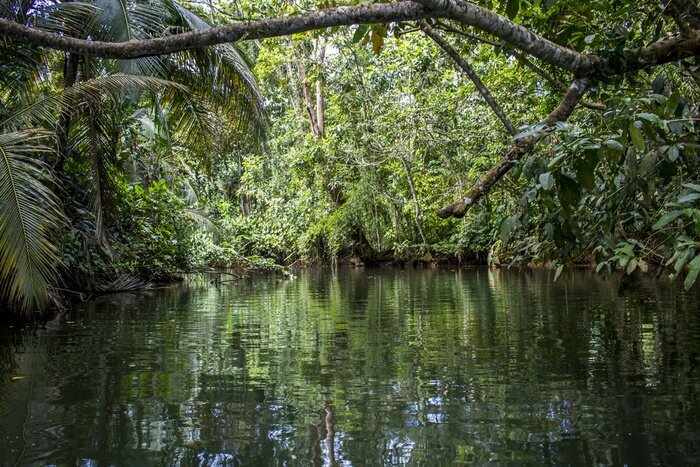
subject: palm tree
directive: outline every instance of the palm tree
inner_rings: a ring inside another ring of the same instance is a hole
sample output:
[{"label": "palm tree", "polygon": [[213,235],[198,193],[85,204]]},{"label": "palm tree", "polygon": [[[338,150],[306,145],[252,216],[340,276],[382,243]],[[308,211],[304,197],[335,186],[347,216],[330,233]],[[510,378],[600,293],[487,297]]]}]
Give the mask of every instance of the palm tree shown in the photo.
[{"label": "palm tree", "polygon": [[[0,43],[0,190],[0,299],[28,312],[47,305],[48,292],[59,276],[59,259],[55,236],[65,216],[56,195],[55,179],[68,192],[75,189],[64,184],[72,177],[68,172],[87,174],[90,203],[94,218],[91,235],[106,251],[111,252],[107,222],[113,190],[113,172],[122,169],[119,164],[123,132],[140,119],[131,118],[137,113],[148,113],[166,150],[171,150],[174,139],[193,148],[192,154],[204,156],[217,137],[233,133],[216,131],[219,126],[234,127],[259,142],[264,136],[265,119],[260,96],[246,54],[231,44],[200,50],[193,50],[170,56],[120,61],[51,54],[27,47]],[[31,0],[0,0],[0,16],[69,35],[109,41],[124,41],[210,27],[204,20],[172,0],[131,1],[121,0],[91,0],[87,2],[35,2]],[[53,177],[50,162],[57,173]],[[27,129],[38,126],[47,130]]]},{"label": "palm tree", "polygon": [[11,305],[17,305],[23,312],[45,307],[48,299],[47,292],[57,277],[59,263],[56,245],[52,241],[52,232],[59,227],[63,218],[59,201],[50,186],[52,180],[47,166],[37,158],[38,154],[50,152],[50,148],[45,144],[50,134],[44,130],[27,129],[0,133],[0,297]]}]

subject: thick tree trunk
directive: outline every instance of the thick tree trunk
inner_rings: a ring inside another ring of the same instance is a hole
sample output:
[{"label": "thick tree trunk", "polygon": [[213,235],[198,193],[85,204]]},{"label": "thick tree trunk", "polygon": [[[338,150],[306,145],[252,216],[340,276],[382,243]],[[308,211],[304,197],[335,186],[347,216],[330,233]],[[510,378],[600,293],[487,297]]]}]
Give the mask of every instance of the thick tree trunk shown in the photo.
[{"label": "thick tree trunk", "polygon": [[[58,123],[57,148],[56,159],[54,165],[54,169],[57,175],[61,173],[69,152],[68,143],[72,112],[74,112],[70,103],[61,109]],[[66,55],[64,59],[64,68],[63,72],[64,78],[63,89],[68,89],[76,84],[80,56],[71,53]]]},{"label": "thick tree trunk", "polygon": [[296,67],[301,89],[303,100],[309,120],[312,134],[317,138],[320,138],[319,133],[319,129],[316,116],[316,111],[312,94],[311,88],[309,84],[308,75],[304,66],[301,54],[298,49],[290,39],[290,44],[293,48]]}]

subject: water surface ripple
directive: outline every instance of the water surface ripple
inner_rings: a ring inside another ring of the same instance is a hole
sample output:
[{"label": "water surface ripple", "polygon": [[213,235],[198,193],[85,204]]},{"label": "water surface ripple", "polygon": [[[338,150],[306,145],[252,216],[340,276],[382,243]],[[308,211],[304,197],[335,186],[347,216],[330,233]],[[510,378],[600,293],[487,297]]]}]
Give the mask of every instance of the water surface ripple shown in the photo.
[{"label": "water surface ripple", "polygon": [[0,329],[0,465],[449,465],[470,463],[647,465],[700,464],[700,291],[685,293],[664,281],[647,281],[627,289],[618,279],[603,281],[584,271],[554,283],[546,272],[469,270],[339,270],[301,271],[296,279],[256,278],[216,287],[204,282],[149,293],[114,295],[86,303],[46,324]]}]

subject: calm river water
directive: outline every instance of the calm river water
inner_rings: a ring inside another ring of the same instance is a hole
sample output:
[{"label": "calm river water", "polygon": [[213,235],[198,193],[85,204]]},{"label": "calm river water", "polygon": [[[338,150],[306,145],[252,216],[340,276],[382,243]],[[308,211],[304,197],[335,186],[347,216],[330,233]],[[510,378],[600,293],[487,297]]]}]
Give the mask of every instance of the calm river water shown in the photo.
[{"label": "calm river water", "polygon": [[628,289],[582,272],[555,283],[546,272],[469,270],[339,270],[301,271],[295,279],[255,278],[216,287],[203,282],[141,294],[114,295],[86,303],[46,324],[0,329],[0,465],[448,465],[485,462],[554,464],[659,465],[700,463],[700,290],[685,293],[663,281],[649,281]]}]

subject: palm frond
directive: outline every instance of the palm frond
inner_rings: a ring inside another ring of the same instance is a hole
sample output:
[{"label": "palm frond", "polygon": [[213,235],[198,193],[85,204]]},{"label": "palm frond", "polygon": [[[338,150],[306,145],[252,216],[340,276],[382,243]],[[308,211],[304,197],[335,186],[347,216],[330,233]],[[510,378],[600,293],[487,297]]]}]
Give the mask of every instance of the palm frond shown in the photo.
[{"label": "palm frond", "polygon": [[[155,36],[161,35],[165,28],[164,19],[168,14],[161,2],[128,2],[124,0],[93,0],[96,10],[91,22],[89,30],[91,35],[97,39],[110,42],[123,42],[136,39],[143,39]],[[122,73],[163,76],[163,57],[145,57],[132,60],[116,60],[117,70]]]},{"label": "palm frond", "polygon": [[26,313],[43,307],[47,304],[49,289],[56,281],[59,264],[58,252],[54,243],[55,231],[63,220],[59,200],[47,184],[50,180],[50,170],[34,156],[50,151],[42,142],[50,134],[42,130],[31,129],[13,132],[0,133],[0,298],[12,305],[16,305]]},{"label": "palm frond", "polygon": [[185,94],[188,89],[183,85],[159,78],[137,75],[133,75],[117,73],[105,76],[97,77],[74,86],[42,97],[30,104],[14,110],[6,116],[0,123],[0,127],[11,128],[18,128],[30,121],[46,121],[50,122],[56,120],[56,110],[69,105],[75,106],[81,102],[96,102],[106,95],[116,96],[122,94],[127,94],[135,90],[157,91],[167,89]]},{"label": "palm frond", "polygon": [[217,129],[221,128],[222,122],[219,121],[217,115],[194,95],[183,93],[176,93],[168,101],[169,127],[185,145],[190,146],[194,148],[197,143],[204,148],[211,143],[212,136],[216,134]]},{"label": "palm frond", "polygon": [[113,255],[113,250],[110,243],[106,227],[106,216],[113,204],[114,182],[111,174],[116,162],[116,140],[119,136],[120,118],[112,119],[117,110],[113,104],[106,112],[98,101],[87,104],[86,110],[75,123],[70,136],[71,144],[78,149],[77,153],[82,160],[83,172],[91,174],[92,189],[90,194],[92,199],[92,208],[95,220],[94,230],[96,239],[108,254]]},{"label": "palm frond", "polygon": [[68,2],[58,1],[42,1],[35,4],[31,14],[34,19],[34,27],[56,33],[77,37],[85,36],[86,32],[85,30],[90,18],[94,15],[98,8],[94,3],[73,1]]},{"label": "palm frond", "polygon": [[192,220],[199,226],[204,228],[205,230],[213,235],[215,240],[218,240],[221,235],[221,232],[218,226],[208,217],[204,214],[198,210],[194,209],[185,209],[184,214]]},{"label": "palm frond", "polygon": [[32,99],[43,84],[48,83],[48,58],[45,51],[35,48],[20,44],[4,43],[0,41],[0,81],[0,101],[9,108],[19,105]]},{"label": "palm frond", "polygon": [[[263,101],[253,73],[251,69],[251,62],[236,44],[227,44],[219,46],[185,51],[171,57],[171,67],[168,71],[171,79],[184,84],[208,103],[213,110],[226,116],[258,139],[262,139],[267,122]],[[208,29],[211,25],[192,12],[172,0],[163,0],[171,13],[173,26],[179,31],[188,31]]]}]

